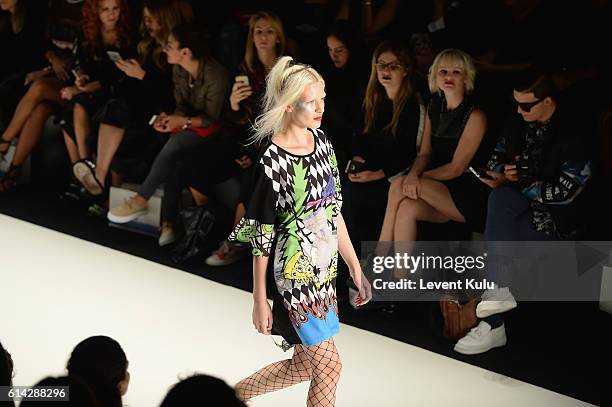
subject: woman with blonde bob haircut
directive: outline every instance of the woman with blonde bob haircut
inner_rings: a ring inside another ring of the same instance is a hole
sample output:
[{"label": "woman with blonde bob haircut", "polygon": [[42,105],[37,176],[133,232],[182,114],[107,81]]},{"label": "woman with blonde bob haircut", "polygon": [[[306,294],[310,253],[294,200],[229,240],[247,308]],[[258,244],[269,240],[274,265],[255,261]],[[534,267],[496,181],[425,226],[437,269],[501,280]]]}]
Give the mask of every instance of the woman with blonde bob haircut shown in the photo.
[{"label": "woman with blonde bob haircut", "polygon": [[465,52],[454,49],[446,49],[436,57],[430,69],[428,81],[432,96],[428,106],[422,142],[416,159],[409,172],[395,180],[390,187],[385,218],[379,240],[413,242],[417,237],[417,221],[445,223],[451,220],[467,224],[475,231],[483,231],[489,190],[467,169],[471,167],[477,168],[483,165],[488,153],[481,143],[486,132],[486,118],[483,112],[477,108],[471,96],[476,72],[471,59]]},{"label": "woman with blonde bob haircut", "polygon": [[[290,57],[281,57],[267,77],[263,111],[254,124],[254,141],[265,145],[256,163],[253,193],[245,216],[235,228],[229,239],[252,243],[253,249],[254,304],[252,316],[255,328],[261,333],[281,335],[284,339],[281,346],[286,350],[294,346],[293,357],[267,366],[236,385],[237,394],[244,402],[256,396],[310,380],[307,406],[333,406],[342,364],[333,340],[339,329],[335,283],[339,250],[346,263],[359,290],[358,305],[366,304],[371,298],[371,287],[363,275],[340,211],[341,205],[340,185],[336,159],[332,146],[319,128],[324,110],[324,83],[322,77],[310,66],[297,63]],[[275,286],[272,290],[273,308],[267,303],[266,278],[269,263],[271,270],[269,274]]]}]

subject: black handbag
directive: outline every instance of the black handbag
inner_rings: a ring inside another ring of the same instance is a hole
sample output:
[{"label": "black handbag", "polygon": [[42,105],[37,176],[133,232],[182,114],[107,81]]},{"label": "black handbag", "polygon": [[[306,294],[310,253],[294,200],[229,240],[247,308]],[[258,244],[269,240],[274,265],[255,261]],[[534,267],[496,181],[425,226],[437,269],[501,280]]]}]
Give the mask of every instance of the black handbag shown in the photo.
[{"label": "black handbag", "polygon": [[172,260],[177,264],[181,264],[196,258],[202,252],[206,238],[213,226],[215,221],[214,215],[207,209],[203,207],[192,207],[181,210],[181,217],[185,233],[182,239],[179,243],[173,250]]}]

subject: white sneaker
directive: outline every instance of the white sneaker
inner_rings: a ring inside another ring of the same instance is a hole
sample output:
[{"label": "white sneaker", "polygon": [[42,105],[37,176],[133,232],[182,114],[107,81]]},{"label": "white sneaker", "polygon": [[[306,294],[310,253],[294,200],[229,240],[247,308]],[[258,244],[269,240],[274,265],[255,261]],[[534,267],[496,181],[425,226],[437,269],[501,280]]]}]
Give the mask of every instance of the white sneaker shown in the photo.
[{"label": "white sneaker", "polygon": [[171,225],[165,224],[161,228],[160,235],[158,239],[158,243],[160,247],[163,247],[172,244],[178,240],[178,236],[174,229]]},{"label": "white sneaker", "polygon": [[111,209],[107,214],[107,218],[112,222],[119,223],[127,223],[138,218],[139,217],[145,215],[148,211],[148,205],[141,206],[137,204],[135,199],[133,197],[129,199],[125,199],[122,205],[116,207]]},{"label": "white sneaker", "polygon": [[491,315],[505,312],[518,306],[517,303],[510,291],[508,287],[498,288],[497,286],[495,289],[487,290],[483,292],[481,299],[476,308],[476,315],[480,318],[485,318]]},{"label": "white sneaker", "polygon": [[473,328],[462,338],[455,345],[454,350],[459,353],[469,355],[483,353],[493,348],[504,346],[507,341],[504,324],[494,329],[485,321],[481,321],[477,326]]}]

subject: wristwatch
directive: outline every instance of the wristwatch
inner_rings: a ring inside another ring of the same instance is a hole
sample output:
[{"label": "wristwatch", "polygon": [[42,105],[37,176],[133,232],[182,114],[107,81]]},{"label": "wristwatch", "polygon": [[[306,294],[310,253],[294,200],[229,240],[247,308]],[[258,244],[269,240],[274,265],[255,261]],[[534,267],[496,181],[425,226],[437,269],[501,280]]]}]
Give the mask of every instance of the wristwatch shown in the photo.
[{"label": "wristwatch", "polygon": [[188,117],[186,122],[181,128],[182,130],[186,130],[186,129],[191,127],[192,125],[192,118],[190,117]]}]

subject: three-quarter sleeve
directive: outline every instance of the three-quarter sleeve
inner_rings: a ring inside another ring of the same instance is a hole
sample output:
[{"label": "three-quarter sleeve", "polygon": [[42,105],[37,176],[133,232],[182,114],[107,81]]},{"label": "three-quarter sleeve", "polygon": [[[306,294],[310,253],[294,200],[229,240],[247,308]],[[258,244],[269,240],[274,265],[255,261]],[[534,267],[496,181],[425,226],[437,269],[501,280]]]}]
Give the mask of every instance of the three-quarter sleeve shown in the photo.
[{"label": "three-quarter sleeve", "polygon": [[259,161],[255,169],[253,189],[250,201],[248,202],[246,214],[241,220],[230,235],[228,241],[237,241],[251,244],[253,248],[253,256],[270,256],[274,239],[276,235],[276,223],[277,219],[276,206],[279,191],[275,191],[271,175],[267,174],[265,165]]}]

